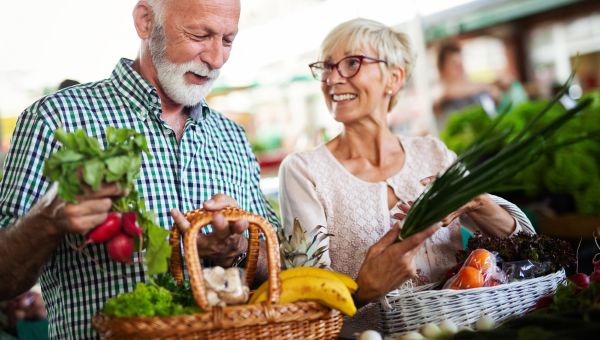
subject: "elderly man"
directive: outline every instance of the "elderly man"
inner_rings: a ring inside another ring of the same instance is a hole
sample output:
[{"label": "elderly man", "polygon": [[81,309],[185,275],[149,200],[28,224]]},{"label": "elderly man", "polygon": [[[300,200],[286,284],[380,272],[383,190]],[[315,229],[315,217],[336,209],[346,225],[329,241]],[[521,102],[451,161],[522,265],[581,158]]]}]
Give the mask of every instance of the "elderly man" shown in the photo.
[{"label": "elderly man", "polygon": [[[27,290],[40,278],[44,299],[47,305],[51,337],[65,339],[96,337],[89,321],[108,298],[131,289],[145,277],[143,264],[128,265],[110,261],[104,244],[89,247],[90,258],[69,246],[80,243],[86,233],[104,220],[111,206],[111,198],[125,194],[114,185],[105,184],[96,192],[88,191],[78,199],[78,204],[64,204],[52,191],[41,170],[43,162],[60,147],[52,134],[59,126],[69,131],[81,129],[105,143],[105,129],[109,126],[132,128],[146,135],[152,158],[144,157],[141,172],[136,187],[146,201],[146,206],[157,214],[159,225],[169,229],[174,219],[183,230],[188,226],[180,212],[202,207],[211,210],[219,210],[226,206],[237,206],[264,216],[278,227],[276,217],[259,189],[259,168],[242,128],[207,106],[203,99],[229,55],[236,34],[240,10],[239,0],[141,0],[136,4],[133,14],[135,28],[141,40],[139,55],[135,61],[121,59],[110,78],[98,82],[74,86],[43,98],[25,110],[19,119],[5,166],[5,174],[0,187],[0,231],[0,300],[11,298]],[[247,220],[227,224],[222,215],[215,215],[212,232],[198,237],[199,253],[216,265],[232,266],[244,258],[248,240],[242,236],[247,227]],[[259,259],[259,265],[264,271],[264,260]]]}]

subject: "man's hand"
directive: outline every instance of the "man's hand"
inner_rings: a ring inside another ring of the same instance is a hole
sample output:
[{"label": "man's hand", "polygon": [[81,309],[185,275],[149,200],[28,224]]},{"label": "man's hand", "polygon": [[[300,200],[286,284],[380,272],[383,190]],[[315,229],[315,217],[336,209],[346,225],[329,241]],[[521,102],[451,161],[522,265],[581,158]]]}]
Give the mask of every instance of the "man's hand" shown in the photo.
[{"label": "man's hand", "polygon": [[127,194],[124,190],[120,189],[116,183],[110,184],[102,184],[96,192],[92,192],[90,188],[86,186],[83,194],[77,197],[77,203],[66,203],[57,196],[53,199],[52,203],[41,211],[40,214],[48,219],[54,227],[50,232],[54,234],[72,233],[85,234],[105,220],[112,205],[112,199]]},{"label": "man's hand", "polygon": [[[240,220],[228,223],[222,214],[214,213],[212,223],[212,232],[208,234],[204,235],[199,234],[197,243],[199,256],[204,257],[209,257],[215,265],[226,267],[230,267],[238,256],[247,250],[248,246],[248,239],[242,235],[248,228],[248,221],[244,220]],[[228,207],[238,207],[237,202],[231,197],[221,194],[217,194],[209,200],[204,202],[203,209],[210,211],[218,211]],[[189,228],[190,224],[179,210],[172,209],[171,214],[179,230],[183,233]]]},{"label": "man's hand", "polygon": [[1,309],[6,315],[8,319],[8,326],[11,328],[15,328],[17,320],[38,320],[47,318],[47,313],[44,302],[40,293],[33,291],[29,291],[13,299],[3,303],[4,307]]},{"label": "man's hand", "polygon": [[395,224],[379,241],[370,247],[358,273],[357,281],[359,289],[355,294],[355,298],[357,305],[361,306],[370,302],[374,301],[399,286],[404,282],[416,275],[416,270],[414,259],[425,240],[435,233],[441,227],[437,226],[432,226],[405,239],[400,242],[396,242],[400,232],[399,224]]}]

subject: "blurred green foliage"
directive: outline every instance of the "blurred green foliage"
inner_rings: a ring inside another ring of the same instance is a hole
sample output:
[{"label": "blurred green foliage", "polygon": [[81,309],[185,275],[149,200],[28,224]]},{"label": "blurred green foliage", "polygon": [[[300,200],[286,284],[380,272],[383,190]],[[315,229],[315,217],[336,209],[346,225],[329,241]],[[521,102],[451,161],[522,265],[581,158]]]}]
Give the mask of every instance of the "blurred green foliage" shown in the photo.
[{"label": "blurred green foliage", "polygon": [[[538,197],[546,193],[569,194],[574,198],[578,214],[596,215],[600,214],[600,139],[587,139],[577,143],[562,147],[540,157],[516,176],[513,182],[507,184],[522,188],[529,197]],[[441,139],[454,151],[459,154],[465,150],[493,122],[480,106],[474,106],[454,113],[449,117],[447,125],[440,135]],[[558,131],[551,144],[559,144],[587,133],[600,133],[600,92],[593,92],[585,95],[593,99],[592,104]],[[500,129],[507,128],[512,130],[507,140],[519,133],[535,114],[540,111],[547,101],[529,101],[515,106],[504,118],[499,125]],[[560,106],[554,106],[535,126],[544,125],[566,111]]]}]

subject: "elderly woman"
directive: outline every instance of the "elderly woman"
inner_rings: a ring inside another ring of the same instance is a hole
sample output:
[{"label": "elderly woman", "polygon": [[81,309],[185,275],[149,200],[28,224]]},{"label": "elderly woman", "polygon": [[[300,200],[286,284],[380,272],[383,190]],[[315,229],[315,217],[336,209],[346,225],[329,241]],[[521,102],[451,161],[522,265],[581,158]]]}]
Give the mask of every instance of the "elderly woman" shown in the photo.
[{"label": "elderly woman", "polygon": [[369,304],[414,277],[418,277],[414,282],[421,283],[439,280],[447,269],[455,264],[455,251],[461,248],[460,223],[486,233],[507,237],[523,229],[532,229],[528,220],[514,205],[492,195],[481,195],[444,220],[447,228],[430,228],[400,242],[396,242],[400,227],[398,220],[402,219],[409,207],[406,203],[415,200],[425,187],[426,181],[448,167],[456,157],[441,141],[430,137],[408,137],[394,135],[387,126],[387,115],[396,102],[400,91],[410,74],[413,59],[407,36],[377,22],[363,19],[355,19],[339,25],[326,37],[321,47],[319,61],[309,65],[314,77],[319,80],[326,104],[335,120],[343,124],[343,131],[329,142],[312,150],[293,154],[286,158],[280,168],[281,206],[286,231],[290,233],[294,218],[298,218],[302,226],[308,231],[322,224],[333,236],[325,242],[329,249],[324,258],[324,264],[335,270],[356,278],[359,288],[354,297],[358,306],[365,306],[351,319],[345,321],[342,336],[349,337],[362,330],[379,328],[376,304]]}]

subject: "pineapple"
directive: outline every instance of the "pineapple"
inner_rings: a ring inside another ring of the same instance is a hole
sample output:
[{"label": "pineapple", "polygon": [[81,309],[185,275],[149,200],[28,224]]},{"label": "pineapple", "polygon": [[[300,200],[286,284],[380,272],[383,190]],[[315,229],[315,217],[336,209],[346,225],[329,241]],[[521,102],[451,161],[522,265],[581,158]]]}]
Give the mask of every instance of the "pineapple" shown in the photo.
[{"label": "pineapple", "polygon": [[324,232],[325,227],[320,225],[307,234],[302,228],[298,219],[294,219],[294,225],[292,234],[287,238],[282,228],[278,230],[277,235],[280,246],[280,251],[283,270],[295,267],[326,267],[320,261],[323,254],[327,251],[327,247],[323,246],[317,248],[318,244],[328,237],[333,235]]}]

